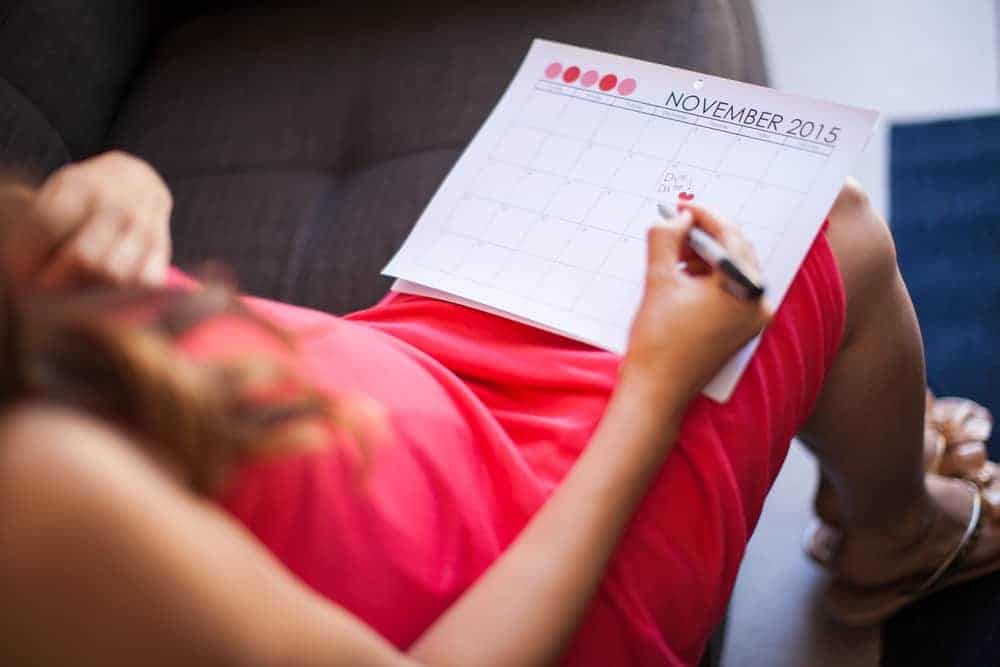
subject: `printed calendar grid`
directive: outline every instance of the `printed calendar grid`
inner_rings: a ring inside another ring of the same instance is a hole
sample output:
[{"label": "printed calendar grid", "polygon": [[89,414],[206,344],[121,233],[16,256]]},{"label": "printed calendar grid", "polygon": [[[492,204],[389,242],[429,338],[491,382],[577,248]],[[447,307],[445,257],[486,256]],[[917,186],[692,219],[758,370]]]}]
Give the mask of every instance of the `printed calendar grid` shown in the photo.
[{"label": "printed calendar grid", "polygon": [[[696,201],[736,224],[757,248],[772,304],[780,305],[848,171],[870,136],[878,113],[773,91],[715,77],[544,40],[535,40],[506,92],[433,197],[403,245],[382,272],[396,278],[393,289],[451,301],[504,316],[620,353],[625,351],[629,326],[644,285],[646,230],[656,220],[655,203],[677,199]],[[738,351],[705,388],[706,396],[725,402],[757,347],[758,337]]]},{"label": "printed calendar grid", "polygon": [[[530,169],[530,171],[554,176],[563,179],[567,179],[565,175],[552,171],[533,166],[529,167],[523,164],[491,156],[492,162],[508,164],[514,167]],[[778,188],[797,194],[804,195],[808,193],[808,189],[803,190],[789,187],[780,184],[766,183],[768,187]],[[574,182],[593,186],[602,189],[608,189],[606,184],[589,181],[583,178],[573,178]],[[698,166],[679,161],[671,161],[671,164],[692,169],[704,169]],[[721,176],[733,176],[739,178],[746,178],[740,174],[720,170],[715,173]],[[590,145],[612,149],[618,149],[614,146],[597,142],[588,142]],[[638,151],[628,151],[632,154],[643,157],[656,158],[656,156]],[[554,132],[551,136],[569,138],[568,135],[560,135]]]},{"label": "printed calendar grid", "polygon": [[[463,254],[453,268],[441,263],[441,257],[432,247],[416,260],[423,266],[519,297],[536,300],[548,307],[609,326],[621,326],[622,318],[630,316],[640,297],[644,263],[644,236],[652,219],[643,220],[662,197],[651,197],[648,188],[617,189],[610,186],[627,161],[637,156],[661,164],[660,173],[667,168],[688,172],[699,171],[710,174],[713,183],[723,177],[738,178],[752,185],[732,220],[745,231],[756,223],[759,232],[776,238],[793,219],[816,174],[804,190],[764,180],[784,148],[822,155],[816,151],[777,141],[732,131],[666,115],[646,112],[637,107],[654,105],[628,100],[624,106],[552,90],[559,85],[546,82],[535,86],[533,94],[554,95],[600,104],[606,109],[586,138],[523,122],[524,108],[499,137],[473,184],[479,184],[492,165],[507,165],[522,172],[522,181],[532,174],[548,175],[560,182],[539,207],[525,207],[501,197],[491,197],[466,190],[453,208],[441,236],[451,235],[473,243],[473,248],[491,246],[506,254],[507,262],[516,254],[544,262],[548,269],[539,276],[540,289],[534,293],[512,290],[496,280],[504,270],[503,264],[488,268],[483,275],[471,275],[470,271],[461,271],[463,260],[473,263],[480,258]],[[541,225],[566,224],[580,234],[589,230],[612,237],[597,264],[582,265],[564,257],[573,245],[574,238],[567,238],[548,253],[534,252],[527,240],[532,231]],[[758,226],[763,221],[749,222],[741,215],[753,196],[765,188],[773,188],[799,196],[787,210],[780,228]],[[720,153],[713,169],[676,159],[699,129],[734,136]],[[744,138],[777,146],[755,177],[725,170],[726,158]],[[680,123],[689,127],[669,157],[644,151],[638,146],[652,122]],[[602,199],[613,195],[625,195],[637,200],[634,211],[621,230],[587,223]],[[598,135],[605,127],[613,109],[644,115],[645,122],[628,146],[597,141]],[[550,210],[561,189],[572,185],[588,186],[599,192],[580,217],[569,217]],[[585,155],[596,147],[618,154],[622,160],[603,182],[589,180],[575,173]],[[537,167],[537,162],[550,139],[561,139],[578,143],[579,151],[564,173]],[[543,288],[558,270],[576,271],[589,276],[588,289],[579,289],[565,302],[546,294]],[[528,158],[520,162],[497,156],[512,131],[533,130],[544,135]],[[531,215],[529,226],[513,239],[503,242],[485,237],[504,212],[513,209]],[[492,205],[493,211],[477,234],[465,230],[469,220],[458,218],[462,203],[475,200]],[[602,281],[610,281],[623,289],[604,291],[613,302],[588,311],[587,297],[592,298]],[[608,269],[607,263],[616,252],[623,252],[631,268]],[[558,111],[556,123],[563,118],[571,104],[569,98]],[[774,247],[773,243],[759,254],[762,263],[766,263]],[[588,92],[587,96],[622,99],[610,94]],[[710,191],[712,183],[702,183],[705,192]],[[632,245],[627,251],[621,244]]]},{"label": "printed calendar grid", "polygon": [[[574,307],[575,303],[570,305],[563,305],[556,302],[545,301],[544,306],[567,312],[572,312],[578,316],[610,326],[617,326],[621,323],[616,319],[609,319],[584,312],[577,312]],[[438,266],[430,267],[471,282],[519,297],[524,298],[524,294],[503,286],[495,284],[491,281],[475,278]],[[525,256],[532,257],[543,261],[573,269],[578,269],[578,267],[568,263],[552,260],[547,257],[522,250],[520,253]],[[622,285],[637,287],[636,283],[611,276],[605,276]],[[457,237],[461,237],[474,241],[480,241],[477,237],[467,235],[456,232],[449,233]]]}]

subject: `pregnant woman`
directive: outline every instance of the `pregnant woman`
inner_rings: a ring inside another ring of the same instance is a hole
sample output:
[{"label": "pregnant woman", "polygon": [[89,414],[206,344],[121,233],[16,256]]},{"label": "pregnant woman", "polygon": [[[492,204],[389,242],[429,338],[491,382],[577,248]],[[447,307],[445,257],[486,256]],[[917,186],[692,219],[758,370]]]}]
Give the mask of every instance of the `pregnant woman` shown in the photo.
[{"label": "pregnant woman", "polygon": [[[896,266],[890,232],[853,184],[844,188],[778,312],[731,297],[716,274],[678,269],[687,231],[696,224],[752,266],[752,252],[734,228],[697,206],[650,230],[646,288],[623,358],[492,315],[427,298],[390,294],[379,305],[343,318],[257,299],[237,299],[213,280],[203,286],[168,268],[170,199],[165,186],[148,164],[114,152],[62,169],[36,187],[9,180],[0,190],[0,408],[0,663],[57,665],[371,665],[695,664],[728,601],[744,549],[793,436],[799,434],[821,459],[823,476],[809,552],[833,572],[830,610],[848,622],[877,622],[919,596],[1000,567],[991,466],[947,445],[948,429],[925,433],[925,386],[920,332]],[[699,397],[702,387],[738,348],[765,327],[762,344],[728,404]],[[975,409],[954,418],[986,439],[988,413]],[[933,445],[938,474],[925,473],[924,440]]]}]

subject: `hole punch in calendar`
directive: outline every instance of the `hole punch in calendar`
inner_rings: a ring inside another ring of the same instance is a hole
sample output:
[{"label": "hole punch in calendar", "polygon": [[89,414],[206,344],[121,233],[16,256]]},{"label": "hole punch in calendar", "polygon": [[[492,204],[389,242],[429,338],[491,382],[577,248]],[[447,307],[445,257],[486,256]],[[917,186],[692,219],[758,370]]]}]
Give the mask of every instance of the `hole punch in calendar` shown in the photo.
[{"label": "hole punch in calendar", "polygon": [[[737,225],[756,248],[772,304],[779,306],[850,170],[870,137],[878,116],[875,112],[811,99],[689,71],[544,40],[535,40],[504,95],[442,184],[404,243],[382,273],[396,278],[393,289],[452,301],[514,319],[619,353],[624,352],[631,322],[641,298],[645,271],[645,238],[648,227],[657,221],[657,202],[694,201]],[[704,390],[716,401],[727,400],[757,346],[757,338],[739,351]]]}]

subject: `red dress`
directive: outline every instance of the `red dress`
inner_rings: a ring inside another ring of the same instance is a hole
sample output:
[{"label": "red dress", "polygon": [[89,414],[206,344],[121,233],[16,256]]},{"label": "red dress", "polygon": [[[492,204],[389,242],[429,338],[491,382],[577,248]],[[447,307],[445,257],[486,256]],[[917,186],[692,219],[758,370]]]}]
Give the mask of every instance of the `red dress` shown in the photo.
[{"label": "red dress", "polygon": [[[486,313],[426,298],[391,293],[375,307],[342,318],[272,302],[247,299],[254,311],[301,335],[295,362],[312,383],[336,392],[357,391],[376,399],[388,412],[394,442],[375,448],[367,475],[359,476],[357,451],[340,445],[316,452],[261,460],[242,470],[220,502],[308,585],[359,617],[404,650],[497,558],[567,473],[597,425],[616,379],[618,356]],[[701,397],[686,412],[679,439],[631,524],[565,660],[572,665],[651,665],[696,663],[726,607],[746,545],[791,439],[810,413],[841,341],[846,309],[842,282],[826,237],[821,233],[730,401],[723,406]],[[266,343],[245,329],[205,325],[185,343],[193,351],[253,352]]]}]

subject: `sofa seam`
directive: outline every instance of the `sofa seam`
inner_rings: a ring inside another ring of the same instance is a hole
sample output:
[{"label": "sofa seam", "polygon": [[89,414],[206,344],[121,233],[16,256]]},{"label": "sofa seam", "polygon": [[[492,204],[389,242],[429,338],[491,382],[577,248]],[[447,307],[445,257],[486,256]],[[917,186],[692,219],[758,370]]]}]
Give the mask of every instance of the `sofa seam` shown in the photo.
[{"label": "sofa seam", "polygon": [[[0,77],[13,90],[18,93],[45,122],[52,131],[59,139],[60,145],[63,149],[67,159],[66,163],[71,162],[74,156],[68,145],[66,138],[49,116],[45,113],[32,97],[21,87],[17,85],[4,73]],[[25,4],[24,0],[20,2],[14,3],[9,7],[7,12],[0,17],[0,30],[3,30],[8,25],[10,18],[18,8]]]},{"label": "sofa seam", "polygon": [[62,133],[52,121],[52,120],[22,88],[14,83],[5,75],[0,75],[0,79],[12,90],[17,93],[44,122],[47,126],[58,139],[60,147],[62,148],[67,159],[66,163],[72,162],[74,157]]}]

